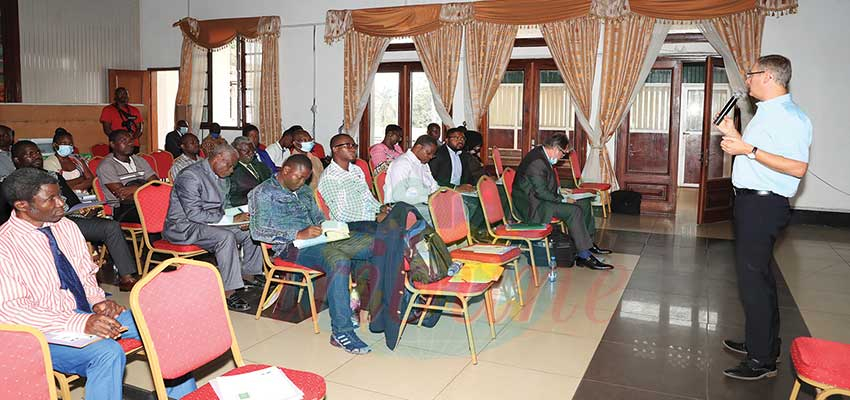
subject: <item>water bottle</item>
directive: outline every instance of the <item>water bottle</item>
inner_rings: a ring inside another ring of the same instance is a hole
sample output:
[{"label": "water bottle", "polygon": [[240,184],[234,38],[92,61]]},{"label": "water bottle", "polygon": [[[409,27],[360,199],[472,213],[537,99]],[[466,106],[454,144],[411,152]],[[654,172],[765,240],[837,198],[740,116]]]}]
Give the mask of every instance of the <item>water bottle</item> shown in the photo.
[{"label": "water bottle", "polygon": [[554,256],[552,256],[549,263],[550,271],[548,275],[548,278],[549,282],[555,282],[557,278],[556,268],[557,266],[556,260]]},{"label": "water bottle", "polygon": [[351,289],[350,294],[350,307],[352,311],[351,320],[353,325],[355,329],[359,328],[360,322],[360,309],[361,303],[358,291],[357,292],[356,284],[354,284]]},{"label": "water bottle", "polygon": [[463,263],[462,263],[458,261],[453,261],[451,265],[449,267],[447,273],[448,276],[452,276],[456,275],[463,266]]}]

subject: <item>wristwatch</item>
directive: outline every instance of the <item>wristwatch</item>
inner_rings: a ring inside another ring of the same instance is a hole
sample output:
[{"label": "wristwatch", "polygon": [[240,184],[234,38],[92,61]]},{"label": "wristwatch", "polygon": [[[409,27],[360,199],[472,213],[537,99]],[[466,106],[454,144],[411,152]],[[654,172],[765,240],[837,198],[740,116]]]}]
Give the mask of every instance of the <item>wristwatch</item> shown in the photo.
[{"label": "wristwatch", "polygon": [[758,149],[756,146],[753,146],[753,148],[751,152],[746,154],[747,158],[754,160],[756,159],[756,153]]}]

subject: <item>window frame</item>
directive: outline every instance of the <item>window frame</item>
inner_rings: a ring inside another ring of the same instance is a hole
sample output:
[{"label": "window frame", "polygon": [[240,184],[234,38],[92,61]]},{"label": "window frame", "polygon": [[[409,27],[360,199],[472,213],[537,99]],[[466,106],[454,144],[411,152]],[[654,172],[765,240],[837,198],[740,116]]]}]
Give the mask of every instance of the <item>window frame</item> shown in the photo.
[{"label": "window frame", "polygon": [[[239,111],[236,126],[229,126],[221,125],[222,130],[241,130],[246,123],[247,115],[247,91],[246,68],[247,64],[246,59],[246,46],[244,37],[238,37],[233,40],[236,41],[237,73],[237,88],[238,96],[237,98]],[[207,75],[206,92],[204,108],[207,108],[207,119],[201,122],[201,129],[210,129],[212,123],[215,122],[213,118],[214,110],[213,75],[213,50],[207,49]]]}]

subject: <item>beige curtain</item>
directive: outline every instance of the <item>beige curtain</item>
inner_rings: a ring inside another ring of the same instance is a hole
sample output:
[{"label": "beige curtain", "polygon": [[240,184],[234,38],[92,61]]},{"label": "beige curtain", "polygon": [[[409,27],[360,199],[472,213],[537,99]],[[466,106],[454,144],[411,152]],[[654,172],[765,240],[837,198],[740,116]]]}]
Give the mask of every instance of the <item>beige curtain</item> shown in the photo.
[{"label": "beige curtain", "polygon": [[435,31],[413,37],[415,47],[423,66],[424,71],[430,82],[435,107],[444,125],[449,126],[454,126],[452,117],[449,111],[453,104],[453,98],[457,81],[463,30],[462,26],[458,24],[448,24]]},{"label": "beige curtain", "polygon": [[191,115],[189,123],[191,129],[196,135],[200,135],[200,127],[202,120],[204,108],[207,82],[207,49],[194,45],[193,44],[191,54],[191,68],[189,102],[191,109]]},{"label": "beige curtain", "polygon": [[572,98],[576,105],[576,111],[586,131],[591,130],[587,123],[590,117],[593,95],[593,86],[600,29],[600,20],[594,17],[585,17],[541,25],[541,32],[564,80]]},{"label": "beige curtain", "polygon": [[344,53],[344,90],[343,94],[344,114],[344,129],[351,134],[357,131],[359,123],[369,98],[373,80],[384,52],[389,44],[390,38],[369,36],[352,30],[346,33]]},{"label": "beige curtain", "polygon": [[261,17],[258,24],[258,32],[262,49],[259,88],[254,86],[255,95],[259,90],[259,104],[255,103],[258,111],[257,116],[261,134],[260,141],[267,144],[276,142],[282,133],[281,108],[279,73],[279,62],[278,47],[280,24],[280,17]]},{"label": "beige curtain", "polygon": [[630,15],[618,20],[608,20],[605,24],[600,94],[599,124],[598,129],[587,133],[591,148],[585,169],[589,178],[597,178],[603,182],[611,183],[616,187],[616,179],[609,153],[605,145],[614,135],[628,109],[630,98],[635,88],[640,82],[641,71],[650,45],[655,24],[653,19],[635,15]]},{"label": "beige curtain", "polygon": [[712,26],[729,50],[734,61],[737,66],[737,72],[742,79],[759,58],[761,50],[761,44],[765,18],[764,13],[754,10],[749,12],[729,15],[712,20]]},{"label": "beige curtain", "polygon": [[469,129],[478,130],[483,116],[487,111],[488,107],[500,84],[501,79],[507,67],[511,54],[518,27],[514,25],[504,25],[475,21],[466,26],[465,42],[468,97],[470,112],[467,121]]}]

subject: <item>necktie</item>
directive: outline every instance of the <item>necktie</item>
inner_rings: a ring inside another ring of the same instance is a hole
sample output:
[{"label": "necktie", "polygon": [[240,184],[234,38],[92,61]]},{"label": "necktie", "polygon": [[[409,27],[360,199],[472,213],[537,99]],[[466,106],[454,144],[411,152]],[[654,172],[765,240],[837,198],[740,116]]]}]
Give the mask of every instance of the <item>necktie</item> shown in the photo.
[{"label": "necktie", "polygon": [[87,299],[85,292],[79,277],[68,259],[62,252],[58,245],[51,229],[48,225],[37,229],[47,236],[57,271],[60,281],[60,288],[71,292],[75,299],[77,306],[77,310],[81,312],[91,313],[92,311]]}]

